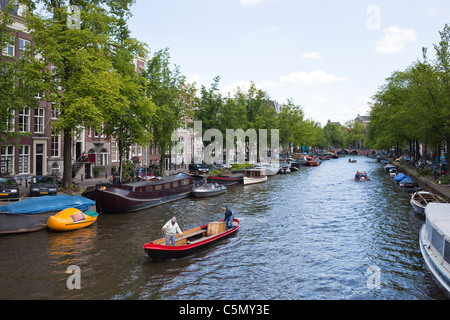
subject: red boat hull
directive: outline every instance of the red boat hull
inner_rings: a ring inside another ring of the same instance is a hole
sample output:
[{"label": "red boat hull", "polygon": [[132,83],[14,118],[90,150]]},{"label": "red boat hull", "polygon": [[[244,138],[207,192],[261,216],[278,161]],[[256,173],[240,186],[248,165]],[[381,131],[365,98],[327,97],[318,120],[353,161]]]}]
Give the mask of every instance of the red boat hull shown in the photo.
[{"label": "red boat hull", "polygon": [[[226,231],[210,237],[205,237],[204,240],[198,241],[194,243],[185,245],[169,246],[157,244],[153,244],[153,242],[148,243],[143,246],[144,251],[147,253],[152,260],[161,260],[176,259],[184,257],[191,254],[212,244],[237,232],[240,226],[239,220],[233,219],[235,227]],[[208,227],[208,224],[200,227],[204,229]]]}]

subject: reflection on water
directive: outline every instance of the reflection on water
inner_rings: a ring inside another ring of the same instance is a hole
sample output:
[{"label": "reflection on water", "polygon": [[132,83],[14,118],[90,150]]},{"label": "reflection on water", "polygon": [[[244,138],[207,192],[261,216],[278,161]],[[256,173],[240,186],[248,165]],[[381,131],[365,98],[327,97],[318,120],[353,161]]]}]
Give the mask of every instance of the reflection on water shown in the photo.
[{"label": "reflection on water", "polygon": [[[444,299],[443,295],[432,280],[422,260],[418,243],[418,232],[424,220],[413,213],[408,197],[389,177],[375,160],[358,156],[358,163],[348,163],[347,158],[325,161],[320,167],[302,168],[298,172],[270,177],[267,183],[247,186],[237,185],[228,187],[228,192],[215,198],[203,199],[188,198],[140,212],[100,216],[96,224],[86,229],[65,233],[46,231],[0,238],[1,245],[0,274],[1,299],[274,299]],[[183,230],[223,218],[221,210],[222,205],[228,205],[242,224],[237,234],[184,259],[162,262],[152,262],[142,250],[143,244],[161,236],[161,228],[172,216],[176,216]],[[81,268],[81,290],[68,290],[66,269],[73,264]],[[368,282],[373,274],[372,266],[380,269],[380,285],[378,289],[371,289]],[[357,170],[367,171],[371,178],[370,182],[355,182],[353,176]]]}]

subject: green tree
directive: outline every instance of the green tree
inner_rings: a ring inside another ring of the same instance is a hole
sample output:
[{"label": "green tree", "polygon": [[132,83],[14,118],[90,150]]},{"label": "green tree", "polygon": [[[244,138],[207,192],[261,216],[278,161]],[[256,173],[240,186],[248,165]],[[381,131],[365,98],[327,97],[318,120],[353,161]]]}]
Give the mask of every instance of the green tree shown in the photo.
[{"label": "green tree", "polygon": [[345,146],[345,138],[343,132],[340,128],[336,123],[327,123],[323,129],[328,149],[329,148],[344,148]]},{"label": "green tree", "polygon": [[151,122],[152,132],[154,141],[159,147],[161,158],[161,175],[164,175],[164,166],[166,155],[174,144],[172,140],[172,134],[181,126],[187,115],[193,101],[193,86],[186,84],[185,77],[180,72],[179,67],[175,66],[171,68],[169,51],[167,48],[154,53],[156,54],[147,62],[147,69],[144,74],[147,82],[147,94],[156,106],[156,113]]},{"label": "green tree", "polygon": [[[27,0],[20,0],[27,8],[25,18],[35,42],[35,54],[39,54],[47,64],[54,66],[54,72],[46,73],[46,99],[55,103],[60,109],[60,116],[54,125],[54,129],[63,133],[64,139],[64,148],[63,152],[64,162],[63,187],[67,187],[71,184],[72,162],[72,138],[75,133],[87,127],[91,127],[100,132],[100,128],[108,118],[108,114],[119,114],[129,107],[129,103],[123,95],[124,89],[123,78],[120,72],[114,68],[113,57],[117,53],[116,48],[123,47],[123,41],[118,32],[126,23],[133,0],[98,0],[94,1],[82,0],[63,1],[41,0],[37,1]],[[79,24],[71,24],[74,17],[69,9],[69,5],[74,5],[80,18]],[[37,4],[41,4],[41,12],[37,8]]]}]

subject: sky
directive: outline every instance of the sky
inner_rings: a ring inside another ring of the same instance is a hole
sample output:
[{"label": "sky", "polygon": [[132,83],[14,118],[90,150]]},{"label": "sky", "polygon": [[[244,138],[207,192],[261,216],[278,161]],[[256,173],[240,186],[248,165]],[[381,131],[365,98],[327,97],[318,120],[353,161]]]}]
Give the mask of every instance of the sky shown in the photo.
[{"label": "sky", "polygon": [[251,81],[273,99],[282,104],[291,99],[295,105],[301,106],[307,118],[319,122],[324,126],[329,120],[343,124],[359,115],[369,115],[371,98],[394,71],[404,70],[422,57],[422,47],[428,48],[428,58],[433,58],[434,50],[433,45],[439,43],[439,33],[450,20],[450,0],[388,0],[324,0],[316,1],[282,0],[137,0],[131,9],[133,14],[129,21],[132,36],[148,45],[152,54],[160,49],[169,48],[171,62],[180,67],[180,71],[189,81],[209,88],[215,77],[220,76],[220,90],[223,95],[232,94],[237,87],[248,88]]}]

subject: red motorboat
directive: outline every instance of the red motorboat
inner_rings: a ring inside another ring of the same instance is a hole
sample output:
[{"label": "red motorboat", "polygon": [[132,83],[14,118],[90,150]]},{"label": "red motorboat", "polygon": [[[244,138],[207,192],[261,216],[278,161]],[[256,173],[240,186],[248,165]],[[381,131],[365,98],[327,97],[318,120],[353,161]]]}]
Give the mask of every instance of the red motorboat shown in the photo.
[{"label": "red motorboat", "polygon": [[319,166],[321,164],[321,160],[317,158],[313,158],[309,156],[307,156],[306,159],[307,159],[305,163],[305,166],[310,166],[308,167],[315,166]]},{"label": "red motorboat", "polygon": [[233,224],[234,228],[227,230],[225,224],[224,220],[209,223],[205,225],[184,231],[182,236],[177,235],[175,246],[165,246],[166,240],[165,238],[161,238],[148,243],[143,246],[144,251],[147,253],[152,260],[160,260],[175,259],[183,257],[189,254],[230,235],[236,232],[240,226],[239,220],[233,218]]}]

